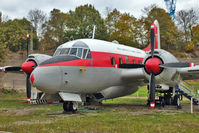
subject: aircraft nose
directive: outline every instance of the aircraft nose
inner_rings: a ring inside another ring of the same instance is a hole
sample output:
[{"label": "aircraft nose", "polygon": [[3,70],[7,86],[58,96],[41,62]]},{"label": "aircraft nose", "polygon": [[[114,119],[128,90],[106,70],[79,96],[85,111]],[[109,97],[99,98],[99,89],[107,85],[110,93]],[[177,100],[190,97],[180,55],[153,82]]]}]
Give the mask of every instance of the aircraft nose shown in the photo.
[{"label": "aircraft nose", "polygon": [[59,67],[36,67],[34,71],[33,71],[31,75],[30,80],[33,86],[42,91],[43,92],[50,93],[48,94],[53,94],[57,93],[60,89],[62,81],[61,75],[61,71],[60,71]]},{"label": "aircraft nose", "polygon": [[34,81],[34,74],[32,73],[30,77],[30,81],[33,85]]}]

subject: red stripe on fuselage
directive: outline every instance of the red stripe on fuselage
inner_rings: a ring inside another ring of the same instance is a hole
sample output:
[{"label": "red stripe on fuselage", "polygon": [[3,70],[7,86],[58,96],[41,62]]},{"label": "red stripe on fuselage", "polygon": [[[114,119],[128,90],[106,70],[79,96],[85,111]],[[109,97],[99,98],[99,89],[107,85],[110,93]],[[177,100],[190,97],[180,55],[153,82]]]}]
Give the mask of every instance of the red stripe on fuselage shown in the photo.
[{"label": "red stripe on fuselage", "polygon": [[132,63],[133,63],[133,60],[135,60],[135,63],[141,63],[138,61],[141,61],[142,63],[143,58],[133,56],[129,56],[118,54],[102,52],[98,52],[92,51],[91,54],[92,55],[92,59],[80,59],[76,60],[68,61],[61,62],[48,64],[44,65],[39,65],[38,67],[56,66],[78,66],[95,67],[115,67],[115,65],[112,65],[111,62],[111,57],[114,57],[115,59],[115,64],[119,65],[119,58],[122,58],[122,63],[127,63],[126,61],[126,57],[128,57],[129,61],[127,62]]}]

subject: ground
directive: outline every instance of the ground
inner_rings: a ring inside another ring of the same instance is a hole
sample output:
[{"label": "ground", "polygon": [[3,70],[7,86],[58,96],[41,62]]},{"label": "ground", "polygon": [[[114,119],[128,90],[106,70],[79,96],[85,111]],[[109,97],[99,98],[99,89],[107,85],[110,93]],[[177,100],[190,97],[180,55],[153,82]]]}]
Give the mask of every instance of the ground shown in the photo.
[{"label": "ground", "polygon": [[[99,106],[86,107],[80,106],[78,112],[74,114],[70,113],[63,113],[62,104],[31,105],[24,102],[26,98],[24,91],[25,91],[25,76],[18,74],[1,74],[0,72],[0,132],[3,131],[19,133],[27,132],[32,133],[48,132],[57,133],[67,132],[74,133],[124,133],[157,132],[165,133],[180,132],[199,132],[199,106],[194,106],[194,112],[192,115],[190,112],[190,101],[185,99],[182,104],[182,109],[177,111],[176,107],[170,107],[162,108],[158,107],[152,110],[146,106],[147,92],[146,86],[139,89],[139,91],[129,96],[124,97],[111,100],[107,100],[103,102],[103,105]],[[9,59],[2,65],[20,65],[25,59],[24,55],[16,54],[8,54],[10,55]],[[199,88],[199,81],[188,81],[197,89],[193,90],[195,91]],[[1,88],[6,88],[6,90],[2,89]],[[199,61],[197,58],[196,61]],[[19,58],[21,59],[19,62]]]},{"label": "ground", "polygon": [[103,102],[103,105],[99,106],[95,106],[83,107],[80,105],[78,112],[73,114],[71,113],[63,113],[62,104],[31,105],[24,102],[26,97],[24,93],[18,92],[11,94],[5,91],[0,93],[0,131],[14,132],[19,133],[25,132],[32,133],[48,132],[67,133],[108,133],[115,132],[119,133],[146,132],[171,132],[199,132],[199,107],[197,106],[194,107],[194,112],[192,115],[189,110],[189,101],[183,101],[183,110],[178,110],[174,107],[166,108],[157,107],[156,109],[151,109],[146,106],[146,97],[139,98],[131,96],[119,98],[111,100],[107,100]]}]

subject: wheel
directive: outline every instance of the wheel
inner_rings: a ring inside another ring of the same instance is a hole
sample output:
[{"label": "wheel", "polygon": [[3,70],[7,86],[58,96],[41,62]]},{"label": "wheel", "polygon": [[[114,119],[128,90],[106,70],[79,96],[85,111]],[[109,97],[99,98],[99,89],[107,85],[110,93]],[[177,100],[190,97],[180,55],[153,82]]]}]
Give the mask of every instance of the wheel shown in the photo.
[{"label": "wheel", "polygon": [[173,103],[172,101],[173,105],[178,105],[178,96],[176,94],[173,99]]},{"label": "wheel", "polygon": [[63,103],[63,108],[65,112],[68,112],[69,110],[69,101],[68,103],[67,101]]},{"label": "wheel", "polygon": [[65,112],[70,112],[68,111],[76,112],[78,107],[78,103],[76,102],[71,102],[73,101],[70,102],[68,101],[63,103],[63,108]]},{"label": "wheel", "polygon": [[76,112],[78,107],[78,103],[76,102],[70,102],[69,105],[69,111]]},{"label": "wheel", "polygon": [[182,108],[180,102],[180,97],[178,95],[177,100],[177,109],[181,109]]},{"label": "wheel", "polygon": [[165,105],[165,101],[163,97],[161,101],[161,106],[164,107]]},{"label": "wheel", "polygon": [[165,103],[166,105],[170,105],[171,103],[171,99],[170,95],[165,95],[164,99],[165,97]]}]

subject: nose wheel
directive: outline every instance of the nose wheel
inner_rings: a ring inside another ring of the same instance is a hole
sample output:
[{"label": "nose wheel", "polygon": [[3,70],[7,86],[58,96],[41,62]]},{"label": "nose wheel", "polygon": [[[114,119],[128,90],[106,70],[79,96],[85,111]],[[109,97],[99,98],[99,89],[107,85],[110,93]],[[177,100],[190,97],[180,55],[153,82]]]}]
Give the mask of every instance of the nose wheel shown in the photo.
[{"label": "nose wheel", "polygon": [[73,101],[65,101],[63,104],[63,108],[65,112],[76,112],[78,107],[78,103]]}]

